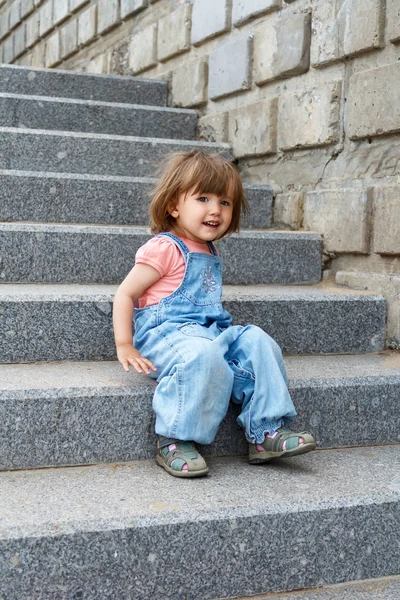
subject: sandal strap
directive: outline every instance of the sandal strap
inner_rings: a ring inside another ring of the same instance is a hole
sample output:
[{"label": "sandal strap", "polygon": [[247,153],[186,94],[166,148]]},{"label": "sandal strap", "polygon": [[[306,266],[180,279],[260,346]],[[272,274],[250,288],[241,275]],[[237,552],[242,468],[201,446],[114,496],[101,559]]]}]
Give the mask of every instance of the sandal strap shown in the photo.
[{"label": "sandal strap", "polygon": [[284,428],[277,429],[277,435],[271,441],[272,450],[278,452],[283,450],[283,443],[290,439],[299,438],[308,434],[305,432],[294,432],[288,429]]},{"label": "sandal strap", "polygon": [[159,436],[159,447],[162,448],[163,448],[170,445],[171,444],[176,444],[180,441],[174,438],[168,438],[163,436]]}]

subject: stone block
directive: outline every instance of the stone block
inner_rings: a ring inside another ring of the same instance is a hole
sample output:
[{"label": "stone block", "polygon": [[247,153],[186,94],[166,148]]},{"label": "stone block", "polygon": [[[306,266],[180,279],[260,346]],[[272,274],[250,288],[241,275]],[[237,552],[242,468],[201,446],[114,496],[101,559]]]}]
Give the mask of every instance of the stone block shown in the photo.
[{"label": "stone block", "polygon": [[324,190],[307,193],[304,200],[304,228],[321,233],[324,237],[324,246],[327,251],[340,253],[351,252],[365,254],[369,252],[369,244],[372,201],[372,195],[369,191],[349,190]]},{"label": "stone block", "polygon": [[9,9],[6,9],[1,13],[0,18],[0,39],[2,39],[8,34],[9,30],[9,19],[10,13]]},{"label": "stone block", "polygon": [[61,23],[66,20],[70,14],[69,8],[69,4],[68,0],[53,0],[53,25],[57,25]]},{"label": "stone block", "polygon": [[90,2],[90,0],[70,0],[70,10],[73,12],[77,11],[79,9]]},{"label": "stone block", "polygon": [[396,0],[387,0],[387,20],[388,34],[390,41],[396,43],[400,42],[400,3]]},{"label": "stone block", "polygon": [[39,37],[39,16],[37,11],[26,21],[26,42],[27,48],[31,47],[38,41]]},{"label": "stone block", "polygon": [[220,142],[224,143],[228,142],[228,112],[216,113],[218,114],[207,115],[199,119],[198,124],[198,139],[201,140],[213,142]]},{"label": "stone block", "polygon": [[134,75],[154,66],[157,64],[157,37],[158,29],[157,24],[154,24],[139,32],[133,36],[128,49],[129,55],[128,64]]},{"label": "stone block", "polygon": [[382,188],[376,188],[374,192],[374,221],[373,248],[374,252],[381,254],[392,254],[400,255],[400,237],[399,233],[400,215],[400,187],[384,187]]},{"label": "stone block", "polygon": [[21,13],[20,8],[21,10],[20,0],[15,0],[10,6],[10,15],[9,26],[11,30],[15,28],[21,20]]},{"label": "stone block", "polygon": [[322,66],[338,59],[339,58],[338,37],[338,31],[336,7],[336,3],[328,2],[318,2],[313,6],[312,21],[311,60],[312,66]]},{"label": "stone block", "polygon": [[73,19],[60,29],[61,54],[61,58],[65,59],[78,50],[78,24],[77,19]]},{"label": "stone block", "polygon": [[265,100],[233,110],[229,111],[229,143],[232,145],[235,158],[241,158],[247,156],[256,156],[276,153],[276,141],[277,99],[271,100]]},{"label": "stone block", "polygon": [[46,43],[45,56],[45,67],[51,67],[59,62],[61,58],[60,49],[60,33],[58,29],[52,36],[50,36]]},{"label": "stone block", "polygon": [[14,58],[14,37],[15,36],[11,35],[7,38],[6,38],[3,44],[3,57],[4,63],[8,64],[12,62]]},{"label": "stone block", "polygon": [[259,85],[274,79],[289,77],[303,73],[309,70],[311,34],[311,15],[302,13],[296,14],[287,13],[280,17],[262,22],[255,28],[254,53],[255,82]]},{"label": "stone block", "polygon": [[260,16],[266,13],[279,8],[280,4],[280,0],[233,0],[232,13],[233,26],[240,26],[249,20]]},{"label": "stone block", "polygon": [[119,4],[118,0],[99,0],[98,5],[98,34],[104,34],[119,23]]},{"label": "stone block", "polygon": [[340,101],[342,85],[340,81],[336,81],[319,88],[310,89],[300,93],[280,97],[278,133],[280,148],[284,150],[306,147],[316,147],[336,143],[340,137]]},{"label": "stone block", "polygon": [[174,106],[182,106],[187,107],[196,106],[207,101],[208,67],[208,63],[207,58],[196,58],[196,59],[184,62],[174,70],[172,78],[172,98]]},{"label": "stone block", "polygon": [[195,0],[192,12],[192,21],[191,40],[193,45],[199,45],[205,41],[229,30],[231,23],[231,0]]},{"label": "stone block", "polygon": [[253,44],[253,36],[247,33],[238,36],[234,36],[228,41],[218,47],[210,54],[209,61],[209,97],[214,100],[236,93],[244,91],[251,88],[251,68]]},{"label": "stone block", "polygon": [[37,44],[33,47],[33,48],[31,52],[31,65],[32,67],[41,68],[45,67],[45,45]]},{"label": "stone block", "polygon": [[97,6],[95,5],[90,7],[79,15],[78,20],[78,41],[79,45],[84,45],[92,41],[96,37],[97,31]]},{"label": "stone block", "polygon": [[16,59],[23,54],[26,49],[26,43],[25,24],[21,24],[15,31],[14,36],[14,55]]},{"label": "stone block", "polygon": [[158,38],[157,48],[158,58],[161,62],[165,61],[174,56],[190,50],[191,6],[187,5],[183,5],[159,21]]},{"label": "stone block", "polygon": [[347,133],[351,139],[355,139],[392,133],[400,130],[400,110],[398,81],[400,76],[400,62],[356,73],[350,77],[349,83],[348,100],[346,104],[346,116],[345,120]]},{"label": "stone block", "polygon": [[90,60],[87,66],[86,71],[90,73],[100,74],[104,74],[108,73],[107,58],[105,54],[101,54]]},{"label": "stone block", "polygon": [[133,15],[146,8],[148,4],[147,0],[121,0],[121,18],[125,18]]},{"label": "stone block", "polygon": [[304,193],[294,192],[292,193],[283,193],[277,194],[274,204],[273,217],[274,225],[279,226],[281,225],[296,230],[302,227],[303,213]]},{"label": "stone block", "polygon": [[45,36],[53,27],[53,4],[52,0],[48,0],[40,9],[39,14],[39,20],[40,26],[39,24],[40,37]]},{"label": "stone block", "polygon": [[23,19],[31,13],[34,9],[34,0],[21,0],[21,19]]},{"label": "stone block", "polygon": [[348,0],[338,14],[339,42],[339,56],[349,56],[364,51],[382,47],[384,43],[385,9],[385,3],[380,0]]}]

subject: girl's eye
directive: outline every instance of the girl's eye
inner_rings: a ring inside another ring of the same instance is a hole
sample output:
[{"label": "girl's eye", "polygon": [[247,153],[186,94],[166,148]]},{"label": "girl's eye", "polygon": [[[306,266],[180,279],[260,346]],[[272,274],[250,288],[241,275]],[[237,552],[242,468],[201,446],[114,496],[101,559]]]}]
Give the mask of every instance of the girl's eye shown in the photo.
[{"label": "girl's eye", "polygon": [[222,201],[221,204],[223,204],[225,206],[230,206],[230,202],[226,200]]},{"label": "girl's eye", "polygon": [[199,197],[198,200],[202,202],[208,202],[208,198],[203,196],[201,197]]}]

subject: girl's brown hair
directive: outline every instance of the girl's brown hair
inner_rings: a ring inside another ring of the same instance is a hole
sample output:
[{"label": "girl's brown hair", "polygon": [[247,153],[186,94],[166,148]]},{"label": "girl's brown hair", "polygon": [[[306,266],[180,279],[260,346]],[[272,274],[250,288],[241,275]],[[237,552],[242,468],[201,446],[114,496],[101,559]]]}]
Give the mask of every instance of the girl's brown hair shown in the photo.
[{"label": "girl's brown hair", "polygon": [[193,152],[171,154],[162,164],[159,183],[153,191],[150,207],[151,233],[156,234],[173,229],[175,220],[169,213],[170,206],[177,203],[179,196],[194,188],[194,193],[212,193],[218,196],[228,196],[233,202],[232,220],[224,236],[239,231],[241,213],[248,214],[249,206],[244,194],[243,186],[238,172],[232,164],[220,155],[215,153],[207,153],[200,151],[191,151]]}]

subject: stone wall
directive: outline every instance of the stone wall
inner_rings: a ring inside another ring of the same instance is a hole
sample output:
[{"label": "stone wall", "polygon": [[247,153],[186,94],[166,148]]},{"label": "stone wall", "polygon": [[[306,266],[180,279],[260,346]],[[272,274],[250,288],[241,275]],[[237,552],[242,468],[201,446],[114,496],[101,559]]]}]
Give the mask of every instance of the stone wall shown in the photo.
[{"label": "stone wall", "polygon": [[397,311],[391,309],[388,334],[393,346],[400,345],[400,49],[400,0],[11,0],[0,0],[0,58],[3,62],[38,67],[51,67],[169,79],[171,104],[198,109],[200,138],[230,142],[247,181],[269,183],[275,191],[274,215],[276,227],[313,230],[324,233],[327,274],[336,275],[337,283],[384,292]]}]

